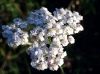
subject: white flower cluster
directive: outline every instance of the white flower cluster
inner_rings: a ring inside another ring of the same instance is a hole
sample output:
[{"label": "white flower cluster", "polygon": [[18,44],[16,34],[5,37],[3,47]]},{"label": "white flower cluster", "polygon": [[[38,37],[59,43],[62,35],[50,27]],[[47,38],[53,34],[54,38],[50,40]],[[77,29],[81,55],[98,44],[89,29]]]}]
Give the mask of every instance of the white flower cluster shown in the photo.
[{"label": "white flower cluster", "polygon": [[[31,12],[27,20],[27,22],[22,22],[22,20],[18,18],[16,19],[14,19],[14,24],[9,26],[3,26],[2,29],[4,30],[3,35],[6,38],[8,38],[8,43],[10,46],[17,45],[17,46],[25,44],[28,42],[31,42],[32,43],[28,49],[26,51],[27,54],[30,55],[32,61],[31,62],[31,66],[39,70],[43,70],[48,68],[53,71],[58,69],[60,65],[61,66],[62,66],[64,62],[63,58],[67,55],[66,51],[62,51],[65,49],[63,47],[67,46],[69,43],[72,44],[76,41],[72,35],[79,32],[83,30],[83,28],[80,23],[80,22],[83,18],[82,17],[78,12],[73,12],[73,14],[70,10],[61,8],[62,9],[56,9],[53,13],[53,15],[49,12],[47,8],[43,7],[42,8],[33,12]],[[28,24],[36,25],[35,26],[32,30],[31,29],[29,34],[30,38],[30,41],[28,39],[28,33],[24,31],[23,32],[23,28],[27,28]]]},{"label": "white flower cluster", "polygon": [[2,28],[4,31],[5,32],[2,32],[3,37],[7,38],[8,42],[8,45],[12,47],[15,46],[23,45],[27,43],[28,41],[28,33],[22,30],[23,28],[27,28],[27,24],[28,26],[27,22],[24,21],[24,23],[20,18],[16,18],[15,20],[14,18],[14,24],[12,24],[9,26],[7,26],[3,25]]}]

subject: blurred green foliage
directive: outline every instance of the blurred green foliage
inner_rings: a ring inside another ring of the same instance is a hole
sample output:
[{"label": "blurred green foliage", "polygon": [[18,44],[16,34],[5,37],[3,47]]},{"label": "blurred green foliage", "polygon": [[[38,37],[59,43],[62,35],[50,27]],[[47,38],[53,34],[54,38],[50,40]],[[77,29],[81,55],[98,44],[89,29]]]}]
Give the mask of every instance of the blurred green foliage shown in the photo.
[{"label": "blurred green foliage", "polygon": [[[40,73],[47,74],[48,72],[50,73],[54,73],[61,74],[60,68],[56,73],[55,71],[53,72],[49,70],[41,71],[34,69],[30,66],[30,58],[25,52],[25,51],[28,46],[21,46],[13,48],[9,47],[5,38],[2,37],[2,30],[1,28],[2,24],[7,25],[11,24],[14,18],[19,17],[23,19],[24,20],[26,19],[30,12],[35,10],[38,9],[43,6],[47,7],[49,11],[53,11],[56,8],[60,8],[62,7],[67,8],[73,11],[77,11],[82,15],[83,15],[84,20],[81,22],[84,28],[84,31],[78,34],[74,35],[76,42],[74,45],[67,45],[69,46],[65,47],[65,51],[67,51],[68,55],[65,59],[65,63],[63,66],[63,68],[65,72],[65,74],[98,74],[100,73],[99,71],[100,63],[100,48],[98,42],[99,44],[100,39],[100,35],[99,22],[100,20],[98,19],[100,15],[100,5],[99,0],[52,0],[54,1],[50,0],[4,0],[0,1],[0,74],[23,74],[21,73],[28,74],[42,74]],[[99,73],[97,73],[98,71]]]}]

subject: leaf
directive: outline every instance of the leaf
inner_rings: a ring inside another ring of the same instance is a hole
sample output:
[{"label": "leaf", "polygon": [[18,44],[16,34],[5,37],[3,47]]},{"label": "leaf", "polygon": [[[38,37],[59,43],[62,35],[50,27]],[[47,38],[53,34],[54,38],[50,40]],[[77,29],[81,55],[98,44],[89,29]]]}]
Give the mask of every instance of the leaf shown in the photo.
[{"label": "leaf", "polygon": [[64,64],[63,63],[62,68],[65,68],[66,66],[66,64]]},{"label": "leaf", "polygon": [[5,56],[5,53],[3,49],[1,47],[0,50],[0,54],[3,56]]}]

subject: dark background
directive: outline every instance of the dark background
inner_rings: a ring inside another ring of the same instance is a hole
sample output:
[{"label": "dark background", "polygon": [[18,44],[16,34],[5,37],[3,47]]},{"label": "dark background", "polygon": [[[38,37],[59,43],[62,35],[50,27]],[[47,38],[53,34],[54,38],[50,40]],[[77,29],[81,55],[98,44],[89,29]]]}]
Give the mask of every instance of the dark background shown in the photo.
[{"label": "dark background", "polygon": [[0,1],[0,74],[47,74],[51,73],[53,74],[58,73],[56,74],[61,74],[61,70],[59,68],[58,71],[51,71],[48,69],[43,71],[39,71],[31,67],[30,62],[31,61],[29,56],[25,53],[25,50],[27,46],[20,46],[16,48],[12,48],[7,45],[7,41],[6,39],[2,37],[2,31],[1,26],[3,25],[7,25],[11,24],[14,18],[19,17],[23,19],[24,20],[26,20],[27,16],[29,15],[30,11],[33,11],[42,7],[42,6],[47,7],[50,12],[54,11],[56,7],[57,8],[61,8],[61,7],[70,9],[72,11],[76,11],[83,16],[83,21],[81,21],[82,26],[84,27],[84,31],[81,32],[72,36],[76,37],[75,38],[75,44],[71,45],[70,44],[66,47],[65,48],[65,52],[66,50],[68,55],[65,59],[65,66],[63,66],[63,68],[65,72],[65,74],[100,74],[100,25],[100,4],[99,0],[4,0]]}]

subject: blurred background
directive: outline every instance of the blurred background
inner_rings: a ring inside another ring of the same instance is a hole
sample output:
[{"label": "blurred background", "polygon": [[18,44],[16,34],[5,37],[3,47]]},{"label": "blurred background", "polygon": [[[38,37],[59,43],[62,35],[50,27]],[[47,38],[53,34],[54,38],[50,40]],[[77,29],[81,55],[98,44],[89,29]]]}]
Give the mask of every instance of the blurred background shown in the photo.
[{"label": "blurred background", "polygon": [[100,5],[99,0],[0,0],[0,74],[38,74],[46,74],[50,73],[55,74],[53,73],[61,74],[61,70],[59,68],[58,71],[51,71],[48,69],[43,71],[39,71],[31,67],[30,62],[30,56],[27,55],[25,51],[26,47],[27,46],[20,46],[16,48],[12,48],[8,46],[7,41],[6,39],[2,37],[2,31],[1,26],[4,25],[8,25],[12,23],[14,18],[20,17],[21,18],[24,20],[26,20],[27,16],[29,15],[30,11],[33,11],[42,7],[42,6],[47,7],[50,12],[54,11],[56,7],[57,8],[61,8],[61,7],[70,9],[72,11],[76,11],[83,16],[83,21],[81,21],[82,26],[84,27],[84,31],[74,35],[76,41],[75,44],[71,45],[70,44],[66,47],[65,48],[65,52],[66,50],[68,55],[65,59],[65,64],[63,65],[63,69],[65,73],[66,74],[100,74],[100,25]]}]

